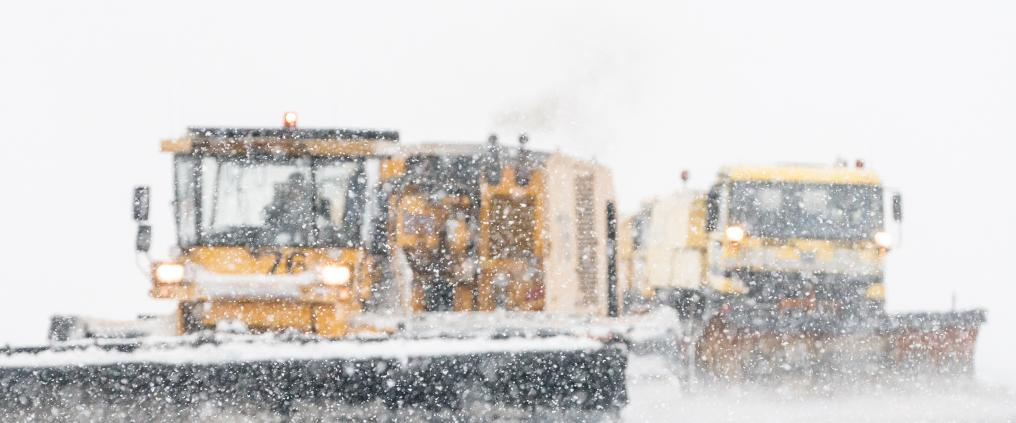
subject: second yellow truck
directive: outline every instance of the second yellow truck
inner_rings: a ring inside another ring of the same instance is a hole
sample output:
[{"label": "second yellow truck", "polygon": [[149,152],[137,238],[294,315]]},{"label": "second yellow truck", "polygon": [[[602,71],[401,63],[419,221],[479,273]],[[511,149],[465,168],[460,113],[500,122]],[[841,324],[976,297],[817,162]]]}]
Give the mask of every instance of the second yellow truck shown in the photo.
[{"label": "second yellow truck", "polygon": [[686,365],[702,375],[730,380],[765,379],[780,375],[871,377],[889,372],[911,374],[918,369],[954,373],[971,373],[978,326],[984,319],[984,311],[890,314],[885,309],[886,282],[884,261],[894,246],[893,226],[902,222],[902,198],[886,190],[879,176],[858,162],[856,166],[810,166],[796,165],[724,167],[707,192],[684,189],[648,202],[625,226],[623,260],[629,304],[638,304],[641,298],[674,307],[692,330],[681,347]]}]

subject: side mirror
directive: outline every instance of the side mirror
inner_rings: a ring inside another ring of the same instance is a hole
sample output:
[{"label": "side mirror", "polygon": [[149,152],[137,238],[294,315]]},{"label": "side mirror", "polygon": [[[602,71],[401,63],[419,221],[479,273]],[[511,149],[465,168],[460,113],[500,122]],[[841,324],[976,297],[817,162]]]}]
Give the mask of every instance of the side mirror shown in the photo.
[{"label": "side mirror", "polygon": [[901,222],[903,218],[902,197],[900,193],[894,193],[892,196],[892,212],[893,220],[897,222]]},{"label": "side mirror", "polygon": [[706,203],[706,217],[705,228],[706,232],[713,232],[718,229],[719,221],[719,193],[714,189],[707,194]]},{"label": "side mirror", "polygon": [[136,238],[136,252],[148,252],[150,248],[151,244],[151,234],[152,234],[150,225],[139,225],[138,228]]},{"label": "side mirror", "polygon": [[322,217],[326,219],[330,217],[331,209],[331,202],[327,199],[322,198],[318,200],[318,201],[314,210],[316,216]]},{"label": "side mirror", "polygon": [[147,221],[149,216],[150,200],[150,188],[147,186],[139,186],[134,188],[133,207],[133,217],[135,221],[140,222]]}]

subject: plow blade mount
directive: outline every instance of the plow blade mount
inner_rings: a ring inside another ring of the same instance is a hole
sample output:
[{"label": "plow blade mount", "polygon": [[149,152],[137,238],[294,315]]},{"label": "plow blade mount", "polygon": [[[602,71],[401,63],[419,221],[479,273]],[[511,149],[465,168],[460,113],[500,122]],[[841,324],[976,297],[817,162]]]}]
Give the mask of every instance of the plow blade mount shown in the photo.
[{"label": "plow blade mount", "polygon": [[114,343],[0,350],[0,406],[7,415],[73,413],[86,408],[92,417],[107,411],[179,414],[182,410],[206,408],[263,412],[284,416],[305,405],[321,408],[364,407],[391,410],[409,407],[432,410],[462,410],[482,404],[521,409],[588,410],[616,411],[628,401],[624,377],[628,359],[624,349],[586,339],[553,337],[544,339],[450,339],[353,341],[299,340],[265,342],[261,339],[144,343]]}]

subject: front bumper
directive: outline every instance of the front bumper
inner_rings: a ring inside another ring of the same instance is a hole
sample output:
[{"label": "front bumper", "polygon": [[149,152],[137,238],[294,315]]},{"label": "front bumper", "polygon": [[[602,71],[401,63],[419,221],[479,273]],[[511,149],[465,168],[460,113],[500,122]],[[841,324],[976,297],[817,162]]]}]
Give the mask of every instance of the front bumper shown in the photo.
[{"label": "front bumper", "polygon": [[151,293],[154,298],[170,299],[182,301],[246,300],[255,301],[294,301],[312,303],[334,303],[351,299],[350,285],[335,286],[319,283],[312,271],[293,275],[223,275],[204,272],[194,272],[181,283],[154,283]]}]

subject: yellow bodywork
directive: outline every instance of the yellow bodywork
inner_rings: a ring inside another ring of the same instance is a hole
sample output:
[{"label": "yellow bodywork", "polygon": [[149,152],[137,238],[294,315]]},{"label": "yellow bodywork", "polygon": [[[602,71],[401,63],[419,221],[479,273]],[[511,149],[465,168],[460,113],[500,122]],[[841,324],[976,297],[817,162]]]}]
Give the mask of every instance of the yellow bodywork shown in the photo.
[{"label": "yellow bodywork", "polygon": [[395,146],[395,143],[372,140],[362,140],[355,139],[338,141],[327,139],[282,139],[275,137],[254,137],[246,138],[242,141],[206,143],[201,137],[188,136],[182,138],[163,140],[161,144],[161,152],[184,154],[199,152],[206,154],[226,155],[233,154],[245,154],[249,152],[254,152],[290,156],[346,157],[350,156],[359,157],[383,155],[389,154]]},{"label": "yellow bodywork", "polygon": [[[821,267],[826,263],[843,259],[844,252],[849,250],[854,265],[879,266],[883,254],[872,240],[854,241],[821,240],[811,239],[796,239],[779,240],[753,237],[749,237],[740,242],[724,242],[722,252],[722,259],[735,259],[744,258],[755,252],[759,252],[768,258],[777,262],[790,263],[805,261],[815,263]],[[750,264],[746,267],[750,269],[754,267]]]},{"label": "yellow bodywork", "polygon": [[[534,278],[526,278],[529,269],[541,267],[540,259],[543,255],[543,229],[544,173],[541,169],[530,172],[528,185],[517,185],[513,167],[505,167],[499,183],[494,185],[483,182],[480,188],[479,233],[475,235],[470,233],[466,222],[459,219],[469,213],[473,201],[466,195],[444,195],[437,200],[411,186],[401,195],[393,200],[396,213],[394,232],[395,244],[409,255],[412,263],[420,263],[421,268],[414,279],[412,305],[414,312],[424,312],[424,288],[428,271],[427,265],[437,266],[436,262],[447,263],[460,267],[467,259],[469,243],[478,242],[480,275],[475,281],[464,271],[459,271],[453,282],[453,311],[490,311],[496,308],[494,280],[498,275],[510,275],[505,306],[508,310],[525,311],[538,311],[543,309],[543,291],[541,274]],[[535,263],[520,258],[523,254],[536,259]],[[404,170],[404,166],[393,165],[389,168]]]},{"label": "yellow bodywork", "polygon": [[[481,274],[478,292],[479,310],[493,310],[495,306],[492,293],[492,287],[498,274],[510,275],[511,283],[507,288],[508,294],[506,307],[511,310],[538,311],[543,309],[544,298],[543,275],[539,272],[531,278],[524,276],[528,268],[543,269],[542,258],[544,254],[543,236],[545,175],[538,169],[529,175],[530,182],[525,186],[517,186],[514,168],[506,168],[500,184],[491,186],[484,184],[481,211]],[[536,263],[531,263],[521,256],[528,252]]]},{"label": "yellow bodywork", "polygon": [[[244,247],[216,247],[204,246],[190,249],[175,260],[188,268],[188,276],[180,283],[163,283],[153,280],[152,297],[202,304],[201,325],[210,327],[225,321],[236,321],[256,330],[270,330],[295,329],[327,336],[341,336],[346,334],[348,314],[360,311],[360,302],[369,290],[370,281],[364,268],[362,250],[352,249],[277,248],[253,252]],[[353,275],[348,284],[341,286],[326,285],[315,280],[314,270],[326,265],[343,265],[351,269]],[[291,290],[295,294],[282,296],[275,294],[276,288],[267,285],[279,283],[271,277],[300,279],[286,282],[294,285]],[[223,292],[222,285],[233,283],[235,293]],[[218,280],[202,280],[201,275],[209,275]]]},{"label": "yellow bodywork", "polygon": [[705,230],[706,216],[706,199],[702,196],[698,196],[693,199],[689,213],[687,245],[692,248],[706,248],[709,238],[709,233]]},{"label": "yellow bodywork", "polygon": [[[425,144],[408,149],[405,155],[388,163],[382,173],[392,180],[402,180],[405,184],[390,201],[391,239],[412,270],[411,307],[415,312],[447,310],[460,312],[504,310],[530,312],[607,313],[606,207],[612,196],[609,172],[597,165],[554,153],[518,152],[533,155],[528,159],[508,158],[495,177],[482,176],[473,182],[452,181],[453,189],[440,188],[444,181],[429,179],[420,173],[425,166],[475,159],[478,150],[459,145]],[[580,261],[580,249],[585,249],[585,264]]]},{"label": "yellow bodywork", "polygon": [[[460,214],[471,206],[468,196],[449,195],[437,200],[430,199],[427,194],[410,189],[398,198],[393,199],[395,212],[394,235],[395,245],[411,257],[412,263],[424,268],[414,269],[419,273],[427,273],[426,266],[439,266],[449,263],[461,267],[466,257],[468,245],[471,240],[466,223],[459,218]],[[472,299],[468,296],[474,290],[473,281],[459,278],[451,281],[455,286],[454,310],[459,311],[471,310]],[[413,310],[417,312],[425,311],[424,291],[427,281],[418,277],[413,279],[411,305]]]},{"label": "yellow bodywork", "polygon": [[[621,247],[619,251],[620,262],[626,267],[621,271],[629,281],[627,285],[644,296],[652,296],[657,289],[700,289],[706,281],[707,265],[705,253],[711,239],[705,226],[706,216],[706,199],[704,194],[691,191],[683,191],[671,195],[655,199],[644,204],[644,216],[630,219],[627,224],[621,226]],[[638,236],[639,248],[633,248],[634,238]],[[636,223],[640,225],[639,234],[634,233]]]},{"label": "yellow bodywork", "polygon": [[822,167],[792,166],[734,166],[721,169],[721,177],[725,177],[732,181],[762,181],[825,184],[857,184],[880,185],[881,181],[877,174],[870,170],[847,167]]}]

